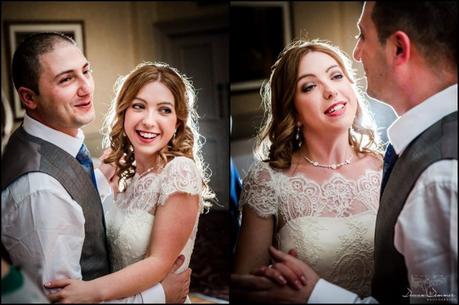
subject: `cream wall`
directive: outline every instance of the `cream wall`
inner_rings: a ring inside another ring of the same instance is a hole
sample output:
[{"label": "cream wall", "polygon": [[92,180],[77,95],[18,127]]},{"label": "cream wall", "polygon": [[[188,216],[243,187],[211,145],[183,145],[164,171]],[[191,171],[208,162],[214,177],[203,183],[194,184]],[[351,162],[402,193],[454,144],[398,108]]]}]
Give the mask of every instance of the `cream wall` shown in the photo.
[{"label": "cream wall", "polygon": [[[113,86],[117,78],[133,69],[136,64],[146,60],[156,60],[158,55],[153,24],[157,22],[170,21],[200,16],[217,15],[227,12],[227,5],[213,5],[199,6],[192,2],[84,2],[64,1],[60,2],[37,1],[33,2],[1,2],[2,27],[5,20],[11,21],[30,20],[43,21],[84,20],[84,28],[86,56],[93,66],[94,76],[96,85],[95,96],[95,101],[97,117],[95,121],[84,128],[88,146],[94,156],[99,156],[101,152],[101,141],[102,137],[99,133],[106,112],[113,97]],[[1,42],[2,48],[2,90],[9,96],[7,69],[8,62],[6,58],[4,38]]]},{"label": "cream wall", "polygon": [[[350,56],[352,56],[352,52],[355,42],[354,36],[358,33],[356,23],[360,15],[362,2],[354,1],[355,2],[309,1],[290,2],[291,13],[291,17],[293,21],[292,30],[293,38],[300,38],[313,39],[317,38],[329,40],[338,46]],[[262,110],[260,97],[258,91],[253,91],[246,93],[238,93],[232,92],[231,97],[231,111],[233,118],[233,136],[236,138],[246,138],[256,130],[251,126],[256,123],[246,119],[255,114],[259,117]],[[354,63],[353,67],[357,70],[359,78],[363,76],[363,70],[360,63]],[[364,87],[364,82],[359,84]],[[238,117],[243,118],[238,121]]]}]

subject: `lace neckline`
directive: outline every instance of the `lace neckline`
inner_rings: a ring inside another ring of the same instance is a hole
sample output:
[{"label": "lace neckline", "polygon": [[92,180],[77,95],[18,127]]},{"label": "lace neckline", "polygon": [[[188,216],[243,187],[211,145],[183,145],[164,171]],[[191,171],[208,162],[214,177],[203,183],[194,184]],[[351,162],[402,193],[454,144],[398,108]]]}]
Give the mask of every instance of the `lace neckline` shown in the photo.
[{"label": "lace neckline", "polygon": [[346,176],[338,172],[333,172],[329,177],[325,179],[321,182],[319,182],[311,178],[302,172],[298,171],[293,175],[289,176],[285,172],[278,170],[272,169],[268,164],[264,164],[275,176],[279,176],[285,179],[291,180],[292,179],[296,179],[300,178],[309,183],[317,184],[315,185],[319,186],[324,185],[330,182],[337,177],[340,177],[344,180],[352,182],[356,182],[362,178],[372,174],[377,174],[382,173],[382,169],[380,170],[376,170],[368,168],[360,175],[355,179]]},{"label": "lace neckline", "polygon": [[[156,167],[156,166],[151,167],[147,169],[147,170],[140,174],[137,171],[134,176],[136,179],[137,180],[141,179],[145,177],[154,176],[160,176],[165,170],[172,162],[176,158],[172,159],[163,166]],[[154,171],[154,169],[158,169],[160,171],[156,172]]]},{"label": "lace neckline", "polygon": [[[272,169],[268,163],[257,164],[249,171],[248,175],[244,180],[243,190],[240,201],[241,206],[248,204],[253,207],[259,216],[264,217],[274,215],[277,221],[276,228],[282,227],[285,223],[297,218],[307,216],[319,217],[346,218],[353,215],[357,216],[368,210],[377,211],[379,196],[380,182],[382,174],[380,168],[365,168],[357,175],[347,171],[343,173],[329,173],[326,177],[320,176],[317,181],[312,177],[307,176],[308,172],[297,171],[292,175],[287,175],[288,172]],[[344,176],[349,174],[351,177]]]},{"label": "lace neckline", "polygon": [[[335,220],[340,220],[347,221],[354,218],[358,218],[364,216],[376,217],[376,213],[377,211],[373,209],[367,209],[367,210],[354,214],[350,214],[350,215],[335,217],[337,216],[322,216],[318,217],[315,215],[305,215],[301,217],[308,217],[316,219]],[[284,223],[280,225],[278,230],[282,229],[286,224],[287,223]]]},{"label": "lace neckline", "polygon": [[160,166],[153,166],[149,168],[148,169],[141,173],[135,172],[140,176],[138,177],[142,177],[146,175],[154,170],[159,170],[160,173],[162,171],[162,167]]}]

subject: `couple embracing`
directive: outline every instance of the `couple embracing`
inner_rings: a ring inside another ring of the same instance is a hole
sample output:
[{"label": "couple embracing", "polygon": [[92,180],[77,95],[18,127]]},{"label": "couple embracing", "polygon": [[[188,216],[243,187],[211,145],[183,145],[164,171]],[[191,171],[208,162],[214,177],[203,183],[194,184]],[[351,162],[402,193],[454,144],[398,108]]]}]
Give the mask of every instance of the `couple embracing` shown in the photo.
[{"label": "couple embracing", "polygon": [[388,128],[389,143],[384,156],[361,95],[355,85],[350,61],[337,47],[322,41],[297,41],[286,47],[272,67],[271,77],[261,93],[266,103],[267,118],[259,138],[259,145],[263,160],[254,164],[245,179],[241,199],[243,217],[231,287],[231,301],[299,303],[362,303],[457,302],[457,2],[365,2],[358,26],[360,31],[353,55],[354,59],[362,62],[366,73],[368,94],[391,105],[400,117]]},{"label": "couple embracing", "polygon": [[[213,197],[203,168],[194,102],[193,87],[186,77],[167,64],[147,62],[139,65],[118,83],[115,98],[106,121],[107,132],[106,139],[110,147],[101,158],[101,167],[94,169],[81,128],[94,120],[94,82],[90,64],[72,39],[58,33],[42,33],[30,36],[18,46],[13,58],[12,68],[14,85],[27,113],[22,124],[11,136],[2,158],[2,245],[13,264],[22,268],[53,302],[97,302],[104,301],[157,303],[190,301],[187,296],[191,271],[188,267],[194,244],[200,213],[211,205],[207,200]],[[116,202],[104,214],[102,202],[113,192]]]}]

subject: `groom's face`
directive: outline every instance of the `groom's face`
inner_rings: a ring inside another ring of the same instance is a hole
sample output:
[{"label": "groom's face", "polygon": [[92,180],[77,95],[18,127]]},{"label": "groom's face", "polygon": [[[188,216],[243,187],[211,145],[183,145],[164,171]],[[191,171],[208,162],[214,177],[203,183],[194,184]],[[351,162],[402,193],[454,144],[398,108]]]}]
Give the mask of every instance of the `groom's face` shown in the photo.
[{"label": "groom's face", "polygon": [[36,107],[33,111],[33,117],[44,124],[52,128],[75,137],[79,128],[91,122],[95,117],[95,112],[93,100],[94,87],[94,83],[89,64],[79,48],[71,44],[59,42],[55,45],[53,50],[40,56],[39,58],[40,64],[39,89],[40,94],[36,98]]},{"label": "groom's face", "polygon": [[385,49],[379,41],[376,27],[371,17],[374,5],[374,2],[365,2],[360,18],[357,25],[359,29],[360,33],[353,52],[353,56],[356,61],[362,62],[367,80],[367,91],[368,95],[383,101],[387,101],[388,97],[386,93],[391,90],[386,90],[389,82],[388,66],[385,54]]}]

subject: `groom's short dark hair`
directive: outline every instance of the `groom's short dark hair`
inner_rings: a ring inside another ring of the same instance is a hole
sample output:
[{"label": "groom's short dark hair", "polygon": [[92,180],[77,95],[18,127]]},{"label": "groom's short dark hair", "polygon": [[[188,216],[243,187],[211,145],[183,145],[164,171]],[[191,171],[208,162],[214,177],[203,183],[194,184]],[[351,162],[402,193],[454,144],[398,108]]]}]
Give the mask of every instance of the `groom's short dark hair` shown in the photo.
[{"label": "groom's short dark hair", "polygon": [[399,30],[405,32],[414,43],[426,60],[433,64],[437,64],[445,61],[451,64],[457,65],[457,28],[458,24],[457,1],[400,1],[392,2],[376,1],[373,10],[371,17],[378,33],[379,41],[384,45],[386,40],[390,35]]},{"label": "groom's short dark hair", "polygon": [[68,43],[76,46],[76,42],[71,38],[61,33],[53,32],[45,32],[30,35],[21,42],[15,51],[12,62],[12,77],[15,88],[25,87],[30,89],[37,94],[39,94],[38,82],[39,80],[41,65],[40,66],[39,56],[53,50],[55,45],[60,42]]}]

